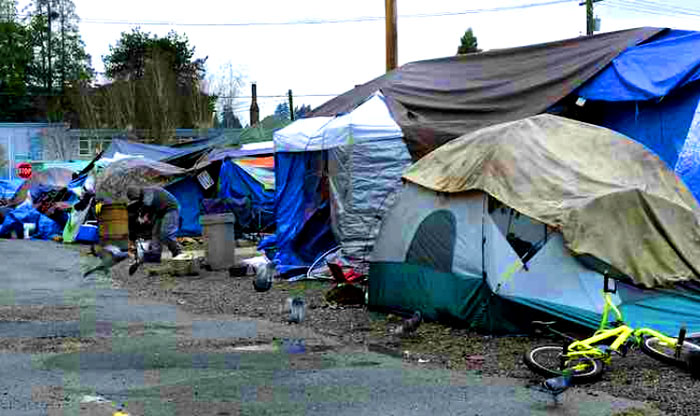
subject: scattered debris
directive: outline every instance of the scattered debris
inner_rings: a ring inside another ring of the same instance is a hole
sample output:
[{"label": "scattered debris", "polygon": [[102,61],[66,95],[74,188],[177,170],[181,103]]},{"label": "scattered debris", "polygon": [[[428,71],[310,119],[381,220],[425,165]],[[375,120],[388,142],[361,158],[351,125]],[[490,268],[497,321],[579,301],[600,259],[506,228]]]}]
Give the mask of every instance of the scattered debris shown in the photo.
[{"label": "scattered debris", "polygon": [[271,262],[268,262],[263,265],[258,266],[256,270],[256,275],[255,279],[253,283],[255,290],[259,292],[265,292],[269,290],[272,286],[274,276],[276,271],[275,264]]},{"label": "scattered debris", "polygon": [[348,305],[360,305],[364,304],[365,298],[365,293],[363,289],[352,284],[338,284],[338,285],[330,289],[325,296],[326,301],[331,304]]},{"label": "scattered debris", "polygon": [[115,265],[128,258],[128,252],[122,252],[118,247],[111,245],[104,246],[97,245],[93,245],[90,252],[95,256],[101,259],[101,263],[96,267],[89,270],[83,274],[84,278],[95,272],[102,270],[106,272]]},{"label": "scattered debris", "polygon": [[304,300],[302,298],[297,297],[293,298],[287,298],[287,307],[289,311],[289,315],[288,320],[289,323],[301,323],[304,318],[306,305]]},{"label": "scattered debris", "polygon": [[395,329],[395,334],[402,335],[409,335],[414,333],[420,325],[422,321],[422,315],[420,311],[416,311],[411,318],[403,322],[401,326]]},{"label": "scattered debris", "polygon": [[111,403],[110,401],[100,396],[94,396],[86,395],[81,399],[81,403]]}]

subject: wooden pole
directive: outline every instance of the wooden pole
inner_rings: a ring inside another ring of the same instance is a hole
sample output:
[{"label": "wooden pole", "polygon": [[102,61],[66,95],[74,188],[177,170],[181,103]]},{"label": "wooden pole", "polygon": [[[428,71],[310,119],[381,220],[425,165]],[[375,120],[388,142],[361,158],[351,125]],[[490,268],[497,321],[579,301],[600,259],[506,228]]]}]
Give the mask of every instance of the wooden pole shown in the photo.
[{"label": "wooden pole", "polygon": [[593,1],[591,0],[586,0],[586,20],[587,34],[588,36],[593,35],[594,31],[593,12]]},{"label": "wooden pole", "polygon": [[52,85],[52,54],[51,35],[52,30],[51,23],[52,18],[51,5],[51,1],[47,1],[48,13],[48,89],[49,95],[51,95]]},{"label": "wooden pole", "polygon": [[386,32],[386,71],[389,72],[397,67],[397,23],[396,0],[385,0],[385,10]]},{"label": "wooden pole", "polygon": [[289,107],[290,111],[290,120],[293,121],[295,120],[294,109],[293,104],[293,100],[292,89],[288,90]]}]

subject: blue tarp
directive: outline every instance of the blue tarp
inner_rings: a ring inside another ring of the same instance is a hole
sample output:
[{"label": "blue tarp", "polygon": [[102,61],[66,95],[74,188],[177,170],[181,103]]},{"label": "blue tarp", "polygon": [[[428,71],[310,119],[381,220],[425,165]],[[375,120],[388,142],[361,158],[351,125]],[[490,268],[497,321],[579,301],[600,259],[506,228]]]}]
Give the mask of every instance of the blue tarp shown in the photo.
[{"label": "blue tarp", "polygon": [[700,138],[700,113],[698,107],[700,98],[700,32],[676,30],[668,30],[640,45],[629,48],[612,61],[610,65],[576,91],[578,95],[590,101],[583,106],[591,117],[584,120],[619,132],[644,145],[656,154],[682,178],[696,199],[700,201]]},{"label": "blue tarp", "polygon": [[15,209],[7,214],[0,228],[0,238],[9,238],[14,230],[18,236],[22,236],[24,232],[24,228],[23,224],[27,223],[34,224],[36,228],[35,234],[32,235],[33,238],[46,240],[58,235],[62,235],[62,230],[58,224],[46,216],[38,212],[28,201],[16,207]]},{"label": "blue tarp", "polygon": [[601,118],[596,124],[606,127],[621,133],[643,144],[655,153],[673,170],[686,141],[691,123],[700,99],[700,83],[694,83],[676,92],[672,93],[659,102],[657,100],[637,102],[599,102]]},{"label": "blue tarp", "polygon": [[641,101],[666,96],[673,90],[700,79],[700,32],[676,30],[669,30],[641,45],[630,47],[612,61],[609,66],[579,89],[578,95],[587,99],[609,101]]},{"label": "blue tarp", "polygon": [[[325,221],[315,214],[323,209],[323,201],[322,178],[325,161],[325,151],[316,152],[281,152],[275,154],[275,177],[276,195],[275,199],[277,252],[275,258],[279,272],[285,273],[296,268],[309,267],[314,260],[309,260],[309,252],[318,255],[335,245],[335,242],[329,243],[328,238],[318,237],[332,235],[329,221]],[[311,236],[308,240],[302,241],[298,239],[303,229],[305,236]],[[313,217],[314,221],[309,221]]]},{"label": "blue tarp", "polygon": [[165,189],[174,195],[180,204],[180,208],[181,226],[177,236],[198,236],[202,234],[202,228],[200,222],[200,208],[203,197],[203,193],[200,185],[195,178],[188,177],[165,186]]},{"label": "blue tarp", "polygon": [[12,179],[8,180],[2,179],[0,182],[0,199],[11,199],[19,189],[24,183],[24,179]]},{"label": "blue tarp", "polygon": [[251,221],[255,222],[252,224],[241,223],[242,228],[259,230],[267,228],[274,222],[275,196],[275,192],[264,189],[263,184],[258,181],[249,174],[242,168],[229,160],[225,160],[221,165],[219,176],[218,191],[218,198],[223,199],[231,198],[236,199],[249,198],[251,205]]}]

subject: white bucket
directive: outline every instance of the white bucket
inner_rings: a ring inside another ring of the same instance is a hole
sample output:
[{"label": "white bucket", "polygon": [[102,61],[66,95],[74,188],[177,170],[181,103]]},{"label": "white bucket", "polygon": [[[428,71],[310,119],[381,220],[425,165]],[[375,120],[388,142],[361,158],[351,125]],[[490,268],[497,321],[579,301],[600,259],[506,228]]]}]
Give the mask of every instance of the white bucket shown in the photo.
[{"label": "white bucket", "polygon": [[23,224],[24,234],[24,239],[29,239],[30,237],[30,233],[34,232],[36,228],[36,224],[32,223],[25,223]]}]

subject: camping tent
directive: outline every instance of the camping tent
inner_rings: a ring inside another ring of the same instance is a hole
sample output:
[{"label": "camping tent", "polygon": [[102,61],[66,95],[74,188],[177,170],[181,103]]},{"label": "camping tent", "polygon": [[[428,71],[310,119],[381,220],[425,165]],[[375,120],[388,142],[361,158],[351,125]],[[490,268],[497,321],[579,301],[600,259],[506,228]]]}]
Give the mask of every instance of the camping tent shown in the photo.
[{"label": "camping tent", "polygon": [[422,310],[426,318],[468,321],[473,327],[490,332],[517,332],[539,311],[588,327],[595,327],[602,309],[602,275],[605,271],[624,282],[616,300],[633,324],[645,324],[673,334],[683,322],[696,331],[700,330],[700,291],[689,288],[700,279],[700,230],[698,205],[683,183],[660,159],[638,143],[607,129],[551,115],[542,115],[481,129],[441,146],[408,169],[400,197],[383,222],[371,260],[369,304],[374,307]]},{"label": "camping tent", "polygon": [[339,243],[346,258],[358,265],[368,256],[383,213],[392,201],[391,197],[400,186],[400,176],[411,161],[400,127],[392,120],[382,95],[375,94],[350,113],[336,117],[319,117],[299,120],[275,133],[276,231],[277,254],[275,259],[282,271],[298,267],[308,267],[319,254]]}]

